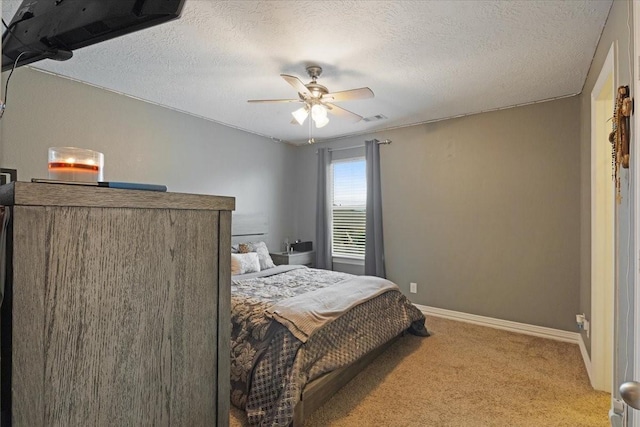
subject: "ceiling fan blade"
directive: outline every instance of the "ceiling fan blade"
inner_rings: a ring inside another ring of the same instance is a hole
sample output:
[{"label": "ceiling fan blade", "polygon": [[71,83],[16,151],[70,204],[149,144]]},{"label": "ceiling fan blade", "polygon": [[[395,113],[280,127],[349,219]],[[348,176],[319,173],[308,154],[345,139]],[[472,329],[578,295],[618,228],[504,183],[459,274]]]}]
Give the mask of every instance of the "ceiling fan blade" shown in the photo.
[{"label": "ceiling fan blade", "polygon": [[363,117],[347,110],[337,106],[329,103],[323,104],[328,107],[328,111],[333,114],[340,117],[344,118],[353,122],[361,121]]},{"label": "ceiling fan blade", "polygon": [[281,77],[286,81],[299,93],[305,96],[310,98],[311,94],[307,88],[301,80],[294,76],[283,74],[281,74]]},{"label": "ceiling fan blade", "polygon": [[343,91],[331,93],[326,94],[322,96],[322,100],[325,100],[333,102],[338,102],[343,101],[363,99],[375,97],[373,91],[367,87],[361,88]]},{"label": "ceiling fan blade", "polygon": [[299,99],[267,99],[265,100],[249,100],[246,102],[253,103],[284,103],[297,102],[301,102],[301,100]]}]

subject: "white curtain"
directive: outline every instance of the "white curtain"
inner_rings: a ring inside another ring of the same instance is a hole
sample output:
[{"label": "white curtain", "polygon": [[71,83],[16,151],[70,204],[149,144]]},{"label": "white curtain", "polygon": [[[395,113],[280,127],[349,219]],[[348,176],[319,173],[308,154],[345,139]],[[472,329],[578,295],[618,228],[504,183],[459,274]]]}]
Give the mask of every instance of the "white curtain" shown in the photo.
[{"label": "white curtain", "polygon": [[320,148],[317,153],[318,163],[317,190],[316,217],[316,259],[315,268],[332,270],[331,242],[331,203],[329,196],[328,182],[330,163],[330,153],[327,148]]},{"label": "white curtain", "polygon": [[379,143],[376,139],[369,141],[365,141],[366,174],[367,186],[366,213],[366,232],[365,255],[365,275],[375,276],[386,278],[384,249],[382,209],[380,167],[380,160]]}]

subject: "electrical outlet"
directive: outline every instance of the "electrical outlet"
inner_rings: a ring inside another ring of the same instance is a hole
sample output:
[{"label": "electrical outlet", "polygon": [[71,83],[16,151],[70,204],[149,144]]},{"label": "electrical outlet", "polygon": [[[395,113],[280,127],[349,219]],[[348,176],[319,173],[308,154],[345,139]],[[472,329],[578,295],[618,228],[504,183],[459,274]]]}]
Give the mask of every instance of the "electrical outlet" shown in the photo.
[{"label": "electrical outlet", "polygon": [[410,285],[410,292],[413,293],[417,293],[417,283],[413,282],[411,282]]}]

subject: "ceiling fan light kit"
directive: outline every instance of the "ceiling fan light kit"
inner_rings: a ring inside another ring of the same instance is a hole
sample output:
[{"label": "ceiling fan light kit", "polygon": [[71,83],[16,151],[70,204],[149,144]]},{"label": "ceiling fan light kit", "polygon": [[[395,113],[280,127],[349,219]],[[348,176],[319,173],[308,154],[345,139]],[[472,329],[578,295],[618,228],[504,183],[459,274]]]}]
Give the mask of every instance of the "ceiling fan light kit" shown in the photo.
[{"label": "ceiling fan light kit", "polygon": [[311,109],[311,115],[314,122],[317,128],[321,128],[328,124],[329,120],[327,116],[327,108],[323,105],[318,103],[313,105]]},{"label": "ceiling fan light kit", "polygon": [[306,105],[292,112],[292,115],[297,123],[297,124],[302,125],[306,119],[308,115],[308,108]]},{"label": "ceiling fan light kit", "polygon": [[320,104],[314,104],[311,109],[312,117],[314,120],[318,120],[322,118],[326,118],[327,116],[327,108]]},{"label": "ceiling fan light kit", "polygon": [[[306,67],[306,70],[312,81],[305,85],[298,77],[282,74],[280,76],[298,92],[298,99],[251,100],[247,102],[256,103],[267,103],[300,102],[304,103],[304,106],[292,112],[294,119],[291,123],[294,124],[302,125],[310,113],[316,128],[321,128],[325,126],[329,123],[328,113],[347,119],[355,123],[360,121],[363,117],[331,103],[336,102],[370,98],[374,97],[373,91],[367,87],[362,88],[330,93],[326,87],[317,83],[318,78],[322,72],[322,67],[315,65]],[[309,141],[313,140],[310,136]]]},{"label": "ceiling fan light kit", "polygon": [[329,120],[325,112],[325,116],[319,117],[318,119],[314,119],[315,124],[316,128],[321,128],[325,126],[325,125],[329,123]]}]

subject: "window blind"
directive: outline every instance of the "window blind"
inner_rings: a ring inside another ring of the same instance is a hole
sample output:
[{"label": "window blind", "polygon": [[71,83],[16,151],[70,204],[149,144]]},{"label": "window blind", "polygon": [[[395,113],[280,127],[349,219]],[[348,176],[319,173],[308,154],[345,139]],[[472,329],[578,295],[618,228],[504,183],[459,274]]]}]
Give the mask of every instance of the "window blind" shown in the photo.
[{"label": "window blind", "polygon": [[366,164],[364,158],[358,158],[332,162],[333,191],[332,210],[332,255],[364,259],[366,231],[365,233],[366,209]]}]

